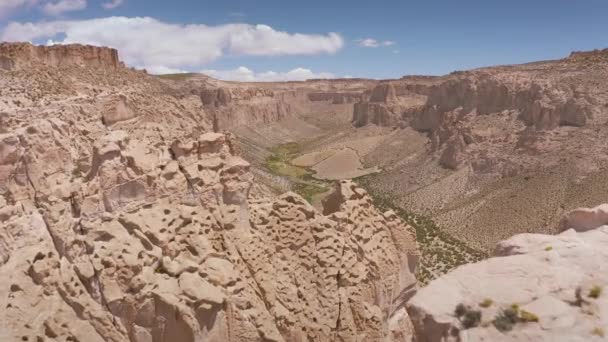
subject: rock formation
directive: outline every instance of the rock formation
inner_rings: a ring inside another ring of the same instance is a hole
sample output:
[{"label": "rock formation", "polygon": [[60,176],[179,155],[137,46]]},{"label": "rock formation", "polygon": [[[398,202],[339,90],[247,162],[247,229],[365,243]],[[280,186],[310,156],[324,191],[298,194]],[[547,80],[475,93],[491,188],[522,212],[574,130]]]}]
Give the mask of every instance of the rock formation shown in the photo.
[{"label": "rock formation", "polygon": [[416,330],[417,342],[446,341],[603,341],[607,321],[606,312],[608,301],[605,291],[608,281],[608,274],[604,270],[608,257],[605,247],[608,242],[608,230],[605,205],[592,209],[578,209],[568,214],[564,219],[564,231],[560,235],[522,234],[501,242],[497,246],[493,258],[474,264],[463,266],[434,281],[415,295],[406,306]]},{"label": "rock formation", "polygon": [[361,97],[362,93],[377,82],[370,80],[312,80],[304,82],[266,83],[245,83],[221,81],[212,79],[202,75],[197,75],[186,78],[183,82],[168,82],[170,86],[177,88],[178,93],[183,95],[192,94],[198,94],[208,114],[214,118],[216,131],[232,130],[238,127],[249,126],[257,124],[267,124],[288,118],[293,118],[304,113],[313,113],[320,116],[329,115],[352,115],[352,104]]},{"label": "rock formation", "polygon": [[366,91],[362,99],[354,105],[352,122],[355,127],[361,127],[371,123],[380,126],[399,126],[404,127],[407,123],[407,118],[417,112],[422,111],[426,100],[426,94],[429,88],[428,83],[432,83],[435,78],[403,78],[407,82],[386,81],[379,84],[371,90]]},{"label": "rock formation", "polygon": [[408,340],[413,335],[404,304],[416,291],[415,271],[418,258],[413,230],[391,212],[378,212],[367,193],[349,181],[339,182],[324,215],[293,192],[271,199],[251,193],[253,178],[249,163],[235,155],[231,136],[213,132],[207,106],[230,106],[240,93],[220,91],[188,95],[171,88],[153,76],[126,69],[116,73],[108,65],[101,71],[96,63],[70,69],[67,64],[56,65],[42,63],[27,69],[0,72],[0,82],[11,85],[0,92],[2,131],[0,135],[0,295],[0,341],[131,341],[135,342],[190,341],[304,341]]},{"label": "rock formation", "polygon": [[[601,340],[606,326],[605,274],[608,214],[606,206],[570,211],[553,230],[560,235],[522,234],[497,244],[493,258],[459,267],[445,276],[438,275],[481,254],[467,245],[479,237],[504,238],[513,228],[536,232],[546,228],[511,224],[511,218],[532,216],[548,227],[565,208],[549,196],[538,195],[561,174],[553,171],[572,162],[576,168],[567,172],[575,187],[556,190],[571,202],[591,202],[604,197],[602,171],[606,161],[606,51],[575,53],[565,60],[473,70],[440,77],[407,77],[397,80],[313,80],[304,82],[258,83],[222,82],[199,74],[172,81],[123,67],[115,50],[80,45],[40,47],[19,43],[0,45],[0,307],[0,340],[5,341],[393,341],[508,341]],[[416,244],[414,231],[392,211],[379,211],[366,191],[351,181],[339,181],[317,210],[293,191],[281,195],[255,177],[262,169],[241,158],[259,150],[258,161],[266,158],[273,141],[265,135],[292,137],[291,129],[307,140],[314,138],[315,156],[327,156],[330,150],[347,150],[359,162],[384,167],[377,190],[401,191],[402,181],[418,191],[416,205],[434,210],[453,226],[438,227],[425,217],[400,210],[400,215],[416,221],[421,245]],[[427,278],[439,277],[420,291],[415,276],[422,250]],[[482,215],[504,218],[498,231],[487,231]],[[534,196],[513,206],[506,199],[528,191]],[[243,131],[260,140],[259,146],[242,144]],[[550,183],[537,182],[525,173],[540,170]],[[489,183],[487,179],[520,177],[517,183]],[[482,185],[497,190],[484,198]]]},{"label": "rock formation", "polygon": [[119,68],[124,66],[119,60],[117,49],[76,44],[68,45],[36,46],[29,43],[2,43],[0,46],[0,69],[9,70],[23,69],[33,65],[37,65],[42,64],[54,67],[79,66],[111,68]]},{"label": "rock formation", "polygon": [[[49,160],[13,145],[3,145],[3,165],[13,162],[7,195],[3,196],[1,254],[2,260],[0,285],[9,295],[3,298],[4,339],[69,338],[91,341],[187,341],[204,340],[215,341],[352,340],[366,336],[375,340],[391,336],[399,339],[410,334],[403,303],[415,292],[416,281],[413,275],[416,263],[415,241],[411,232],[392,212],[382,214],[375,210],[365,192],[349,182],[341,182],[331,204],[335,211],[324,217],[297,195],[288,193],[275,200],[266,199],[248,200],[251,181],[248,163],[232,154],[223,134],[205,133],[196,140],[185,140],[149,148],[123,131],[114,130],[94,144],[90,171],[80,177],[59,171],[53,178],[42,180],[37,172],[47,167]],[[61,142],[61,132],[55,132],[55,142]],[[22,142],[31,139],[25,131]],[[389,321],[398,314],[401,320]],[[39,129],[54,130],[50,125]],[[56,160],[62,165],[69,160]]]}]

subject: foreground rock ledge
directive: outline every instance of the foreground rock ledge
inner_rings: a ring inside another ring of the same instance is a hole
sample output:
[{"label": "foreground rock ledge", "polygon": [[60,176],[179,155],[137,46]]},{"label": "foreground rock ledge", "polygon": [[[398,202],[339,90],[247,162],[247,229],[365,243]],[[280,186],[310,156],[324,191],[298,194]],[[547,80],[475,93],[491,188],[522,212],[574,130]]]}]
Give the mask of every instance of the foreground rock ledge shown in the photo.
[{"label": "foreground rock ledge", "polygon": [[[195,138],[178,139],[169,144],[143,142],[120,130],[110,131],[91,145],[92,154],[86,168],[76,173],[67,167],[72,161],[45,158],[43,145],[68,145],[69,132],[58,119],[52,124],[11,132],[17,140],[5,139],[1,149],[7,190],[0,198],[0,341],[127,341],[142,342],[181,341],[370,341],[411,339],[412,333],[404,304],[416,290],[414,273],[418,258],[413,233],[393,212],[378,212],[367,193],[351,182],[338,182],[336,194],[331,197],[331,213],[324,216],[293,192],[274,199],[250,197],[252,179],[247,162],[232,153],[230,140],[223,134],[207,133]],[[55,170],[50,178],[44,176],[49,169]]]},{"label": "foreground rock ledge", "polygon": [[[433,282],[418,292],[407,304],[407,309],[415,327],[417,342],[459,341],[602,341],[608,326],[608,295],[605,288],[608,283],[608,209],[606,204],[593,209],[578,209],[566,215],[562,222],[563,233],[555,236],[536,234],[521,234],[499,243],[495,251],[496,257],[477,263],[463,266]],[[481,320],[466,330],[463,318],[457,318],[456,311],[459,304],[466,311],[481,313]],[[520,315],[516,323],[505,323],[504,313],[510,309]]]}]

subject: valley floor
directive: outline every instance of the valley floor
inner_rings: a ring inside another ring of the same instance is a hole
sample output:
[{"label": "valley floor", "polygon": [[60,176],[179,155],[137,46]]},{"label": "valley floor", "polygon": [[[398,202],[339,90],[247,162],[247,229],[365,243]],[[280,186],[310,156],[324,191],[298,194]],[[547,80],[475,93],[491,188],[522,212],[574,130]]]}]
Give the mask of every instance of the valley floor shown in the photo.
[{"label": "valley floor", "polygon": [[[274,146],[270,150],[271,154],[264,160],[264,168],[272,174],[289,183],[292,191],[296,192],[318,208],[322,208],[322,202],[331,191],[333,180],[352,178],[373,197],[375,206],[384,211],[392,210],[415,230],[419,249],[422,256],[417,274],[417,280],[423,285],[460,265],[480,261],[487,256],[483,251],[476,250],[442,230],[430,217],[424,215],[416,214],[401,206],[397,205],[392,197],[381,192],[374,188],[374,182],[377,177],[381,177],[381,172],[378,168],[358,169],[362,165],[359,159],[349,165],[342,162],[335,162],[334,167],[328,167],[326,161],[343,151],[330,149],[323,152],[311,152],[305,153],[308,142],[291,142]],[[319,164],[325,164],[323,168],[317,168]],[[322,158],[314,158],[320,155]]]}]

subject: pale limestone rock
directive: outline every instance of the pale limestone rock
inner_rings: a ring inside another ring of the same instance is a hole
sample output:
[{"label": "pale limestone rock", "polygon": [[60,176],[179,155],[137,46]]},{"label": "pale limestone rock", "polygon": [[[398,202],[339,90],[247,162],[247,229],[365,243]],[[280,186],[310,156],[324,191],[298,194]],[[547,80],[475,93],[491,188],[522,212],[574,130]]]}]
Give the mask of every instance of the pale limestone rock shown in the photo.
[{"label": "pale limestone rock", "polygon": [[572,211],[565,215],[561,222],[561,230],[573,229],[579,232],[582,232],[593,229],[599,226],[608,224],[608,204],[603,204],[594,208],[580,208]]},{"label": "pale limestone rock", "polygon": [[[604,289],[608,284],[608,273],[602,271],[608,261],[608,254],[604,251],[608,240],[608,226],[592,216],[602,212],[604,205],[593,209],[579,209],[575,211],[584,215],[567,214],[565,219],[569,226],[583,228],[578,233],[572,229],[555,236],[536,234],[523,234],[515,236],[498,244],[494,257],[475,264],[465,265],[435,280],[416,294],[406,305],[415,328],[418,341],[586,341],[601,340],[601,331],[608,321],[608,299],[602,291],[593,296],[594,289]],[[456,316],[456,308],[460,303],[482,313],[479,326],[467,329]],[[514,323],[507,331],[499,331],[495,326],[495,321],[503,310],[511,308],[515,303],[518,307],[519,322]],[[523,321],[525,315],[535,317],[538,321]],[[488,305],[480,305],[485,301],[490,301]]]}]

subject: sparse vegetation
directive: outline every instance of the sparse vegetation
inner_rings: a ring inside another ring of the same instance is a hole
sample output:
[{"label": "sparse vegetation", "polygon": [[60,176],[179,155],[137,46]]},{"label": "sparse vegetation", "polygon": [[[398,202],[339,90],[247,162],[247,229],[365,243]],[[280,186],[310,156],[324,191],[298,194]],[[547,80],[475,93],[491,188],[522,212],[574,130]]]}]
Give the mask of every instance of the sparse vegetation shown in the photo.
[{"label": "sparse vegetation", "polygon": [[312,202],[315,196],[325,193],[328,189],[327,187],[321,186],[314,183],[297,183],[293,185],[293,191],[297,193],[307,200],[308,202]]},{"label": "sparse vegetation", "polygon": [[497,315],[493,321],[493,325],[495,326],[498,331],[505,332],[510,331],[518,321],[518,312],[512,308],[508,308],[503,310]]},{"label": "sparse vegetation", "polygon": [[599,286],[596,285],[592,287],[589,292],[588,297],[595,299],[599,298],[602,292],[602,288]]},{"label": "sparse vegetation", "polygon": [[287,143],[275,147],[271,149],[272,154],[266,158],[265,163],[266,167],[271,173],[288,178],[291,183],[291,189],[309,202],[313,202],[315,197],[328,191],[330,187],[329,183],[312,178],[312,173],[309,169],[291,164],[291,160],[295,158],[301,151],[300,145],[296,143]]},{"label": "sparse vegetation", "polygon": [[455,309],[455,313],[456,317],[460,318],[461,317],[465,314],[467,309],[465,305],[461,303],[457,305]]},{"label": "sparse vegetation", "polygon": [[518,304],[513,304],[508,308],[504,309],[500,311],[492,322],[496,329],[502,332],[506,332],[512,330],[514,326],[518,323],[530,323],[539,322],[539,319],[537,315],[531,312],[525,310],[521,310]]},{"label": "sparse vegetation", "polygon": [[439,276],[446,273],[454,268],[464,264],[476,262],[486,258],[488,254],[470,247],[462,241],[455,238],[441,229],[427,216],[410,212],[399,206],[394,204],[397,201],[383,193],[374,190],[372,185],[374,175],[368,175],[354,179],[358,184],[367,190],[374,200],[374,205],[381,210],[392,210],[406,222],[414,228],[422,257],[417,272],[416,276],[419,282],[425,284]]},{"label": "sparse vegetation", "polygon": [[520,320],[523,322],[538,322],[539,320],[538,316],[535,314],[525,310],[520,310],[519,315]]},{"label": "sparse vegetation", "polygon": [[481,315],[482,317],[481,311],[475,310],[471,310],[466,313],[463,317],[461,321],[462,324],[465,329],[467,329],[475,327],[479,325],[481,321]]},{"label": "sparse vegetation", "polygon": [[299,178],[303,178],[310,174],[311,172],[304,168],[292,165],[290,162],[299,151],[299,146],[295,143],[290,143],[281,145],[271,149],[272,154],[266,159],[266,167],[273,173],[289,177]]},{"label": "sparse vegetation", "polygon": [[545,251],[550,251],[554,248],[551,246],[547,246],[546,248],[545,246]]},{"label": "sparse vegetation", "polygon": [[479,302],[479,306],[483,308],[487,308],[491,306],[493,304],[493,300],[489,298],[485,298],[480,304]]},{"label": "sparse vegetation", "polygon": [[474,310],[471,308],[462,304],[458,304],[455,310],[455,314],[465,329],[469,329],[478,326],[481,322],[482,313],[478,310]]}]

